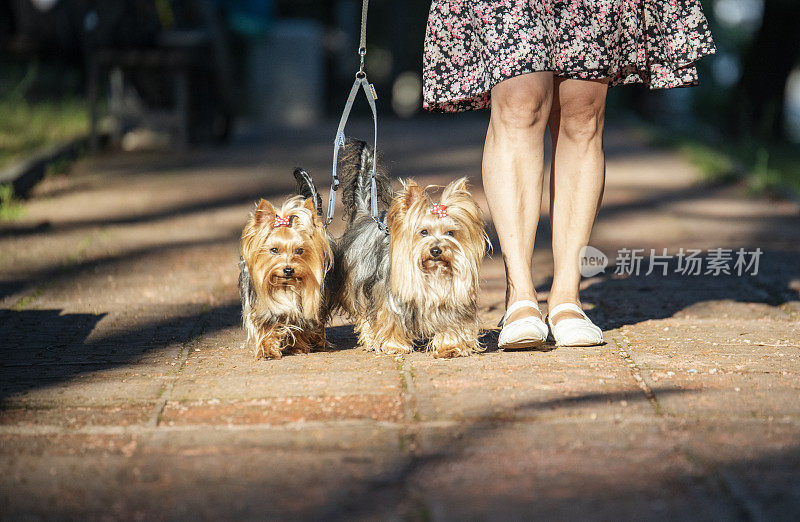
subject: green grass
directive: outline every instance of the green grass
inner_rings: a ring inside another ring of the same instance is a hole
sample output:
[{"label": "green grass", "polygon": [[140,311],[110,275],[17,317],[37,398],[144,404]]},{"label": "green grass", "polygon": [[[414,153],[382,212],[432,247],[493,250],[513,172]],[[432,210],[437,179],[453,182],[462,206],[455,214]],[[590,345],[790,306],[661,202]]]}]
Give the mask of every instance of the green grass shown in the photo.
[{"label": "green grass", "polygon": [[64,143],[88,132],[88,117],[84,101],[79,98],[71,98],[55,101],[28,102],[22,97],[11,94],[0,98],[0,161],[0,169],[27,156],[42,146]]},{"label": "green grass", "polygon": [[743,180],[754,194],[791,192],[796,196],[800,196],[800,146],[788,144],[748,142],[743,144],[734,142],[718,144],[698,136],[670,134],[655,131],[653,135],[653,144],[677,149],[697,166],[705,179],[726,181]]},{"label": "green grass", "polygon": [[[45,63],[35,60],[20,62],[0,58],[0,170],[23,159],[43,147],[63,144],[88,132],[88,111],[81,92],[81,75],[79,70],[57,63]],[[0,221],[15,220],[23,214],[24,208],[10,185],[0,186]],[[48,164],[46,174],[66,172],[72,162],[65,160]]]},{"label": "green grass", "polygon": [[[78,98],[74,98],[57,101],[27,102],[20,96],[12,94],[0,97],[0,164],[0,169],[23,159],[42,147],[65,143],[88,132],[88,117],[83,101]],[[0,221],[12,221],[21,217],[24,212],[24,207],[17,198],[10,184],[0,186]],[[67,171],[71,162],[65,160],[48,165],[47,174]]]},{"label": "green grass", "polygon": [[24,211],[24,207],[18,200],[14,192],[14,187],[9,183],[4,184],[0,184],[0,222],[5,221],[9,221],[17,219],[23,215]]}]

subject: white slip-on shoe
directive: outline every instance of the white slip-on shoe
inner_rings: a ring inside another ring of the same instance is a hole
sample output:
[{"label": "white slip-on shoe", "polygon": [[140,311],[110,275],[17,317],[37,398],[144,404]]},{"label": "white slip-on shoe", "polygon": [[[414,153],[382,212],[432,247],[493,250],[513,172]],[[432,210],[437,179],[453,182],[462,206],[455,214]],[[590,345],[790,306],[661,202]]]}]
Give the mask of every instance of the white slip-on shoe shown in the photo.
[{"label": "white slip-on shoe", "polygon": [[529,300],[521,300],[515,302],[509,306],[500,324],[502,328],[498,340],[498,348],[503,349],[516,349],[537,347],[545,343],[548,335],[548,328],[544,321],[540,318],[535,316],[531,316],[518,319],[506,324],[506,319],[513,313],[522,308],[531,308],[540,313],[540,308],[536,302]]},{"label": "white slip-on shoe", "polygon": [[[573,303],[562,303],[549,310],[547,321],[554,339],[557,346],[569,346],[574,347],[599,345],[604,343],[601,329],[590,320],[579,306]],[[554,325],[551,318],[559,313],[568,310],[580,314],[583,318],[568,318],[560,320]]]}]

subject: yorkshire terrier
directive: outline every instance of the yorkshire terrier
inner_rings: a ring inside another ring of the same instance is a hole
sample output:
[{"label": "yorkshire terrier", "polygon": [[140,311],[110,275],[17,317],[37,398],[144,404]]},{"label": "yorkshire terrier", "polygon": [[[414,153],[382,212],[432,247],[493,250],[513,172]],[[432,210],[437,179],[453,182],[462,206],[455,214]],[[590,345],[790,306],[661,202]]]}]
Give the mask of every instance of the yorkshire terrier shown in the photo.
[{"label": "yorkshire terrier", "polygon": [[326,292],[325,278],[333,263],[333,254],[321,214],[321,200],[309,175],[303,169],[296,169],[294,175],[297,181],[299,194],[286,200],[279,209],[266,200],[260,199],[242,231],[239,286],[242,309],[243,325],[247,332],[247,342],[252,344],[256,358],[279,358],[285,353],[307,353],[316,348],[327,346],[324,327],[329,307]]},{"label": "yorkshire terrier", "polygon": [[347,223],[345,232],[338,242],[337,277],[341,286],[338,299],[343,309],[353,317],[360,344],[367,349],[386,354],[410,353],[417,342],[426,342],[427,349],[437,357],[465,356],[480,350],[477,305],[480,267],[488,241],[479,208],[469,192],[465,177],[445,186],[438,203],[433,200],[431,187],[422,187],[412,180],[403,182],[402,190],[393,196],[386,172],[378,168],[377,183],[380,201],[389,209],[380,216],[387,221],[382,229],[370,214],[370,178],[372,163],[377,160],[373,151],[360,141],[348,140],[343,157],[343,198]]}]

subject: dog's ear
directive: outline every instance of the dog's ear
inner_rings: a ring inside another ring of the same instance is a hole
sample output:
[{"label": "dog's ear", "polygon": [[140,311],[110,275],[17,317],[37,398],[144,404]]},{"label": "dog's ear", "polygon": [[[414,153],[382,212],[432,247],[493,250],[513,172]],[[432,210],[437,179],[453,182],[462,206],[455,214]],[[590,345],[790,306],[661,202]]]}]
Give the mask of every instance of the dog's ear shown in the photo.
[{"label": "dog's ear", "polygon": [[303,203],[303,207],[309,211],[312,218],[312,222],[315,226],[321,223],[321,216],[318,214],[315,201],[313,197],[307,197]]},{"label": "dog's ear", "polygon": [[401,204],[401,208],[406,211],[417,202],[425,197],[425,190],[413,180],[408,180],[404,185],[403,189],[398,196]]},{"label": "dog's ear", "polygon": [[425,199],[426,195],[424,189],[413,180],[401,181],[403,188],[396,195],[389,208],[387,219],[387,223],[391,231],[397,229],[394,233],[399,233],[398,227],[402,228],[402,223],[412,207]]},{"label": "dog's ear", "polygon": [[461,178],[452,182],[446,186],[442,194],[441,203],[448,208],[448,215],[456,220],[473,227],[476,234],[483,234],[483,223],[480,208],[470,193],[468,187],[467,178]]},{"label": "dog's ear", "polygon": [[276,210],[270,202],[262,198],[259,202],[254,212],[253,219],[254,224],[258,226],[268,223],[273,222],[277,214]]},{"label": "dog's ear", "polygon": [[462,195],[465,193],[468,193],[468,181],[466,177],[462,177],[462,178],[455,180],[447,185],[443,191],[442,196],[442,201],[445,202],[455,196]]}]

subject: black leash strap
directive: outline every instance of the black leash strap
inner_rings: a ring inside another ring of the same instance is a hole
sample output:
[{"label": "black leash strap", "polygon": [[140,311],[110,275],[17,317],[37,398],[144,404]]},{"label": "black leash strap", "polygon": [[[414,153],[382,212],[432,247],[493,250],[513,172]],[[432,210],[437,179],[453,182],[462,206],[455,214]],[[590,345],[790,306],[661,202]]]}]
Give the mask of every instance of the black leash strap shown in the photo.
[{"label": "black leash strap", "polygon": [[[337,172],[339,151],[345,144],[345,137],[344,132],[354,101],[360,90],[363,90],[369,104],[372,113],[374,134],[373,141],[374,150],[377,151],[377,118],[376,103],[377,97],[373,85],[369,83],[364,69],[366,50],[366,31],[368,4],[370,0],[363,0],[362,7],[360,42],[358,52],[360,59],[360,65],[342,113],[334,141],[332,172],[332,182],[326,221],[328,224],[333,220],[335,209],[336,192],[340,184]],[[382,224],[379,218],[378,210],[376,178],[377,156],[373,162],[371,173],[371,216],[380,225]]]}]

